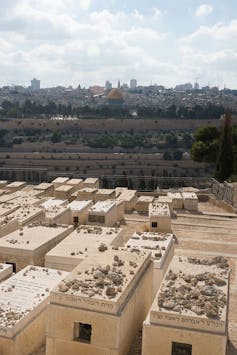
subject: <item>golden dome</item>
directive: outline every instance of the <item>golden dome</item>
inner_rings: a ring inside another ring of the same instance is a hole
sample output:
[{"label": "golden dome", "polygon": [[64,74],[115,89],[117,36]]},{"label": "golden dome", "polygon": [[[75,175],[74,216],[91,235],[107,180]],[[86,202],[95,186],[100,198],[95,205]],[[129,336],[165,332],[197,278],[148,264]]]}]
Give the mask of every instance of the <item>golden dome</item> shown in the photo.
[{"label": "golden dome", "polygon": [[107,97],[110,100],[121,100],[123,99],[121,91],[118,89],[112,89],[109,93]]}]

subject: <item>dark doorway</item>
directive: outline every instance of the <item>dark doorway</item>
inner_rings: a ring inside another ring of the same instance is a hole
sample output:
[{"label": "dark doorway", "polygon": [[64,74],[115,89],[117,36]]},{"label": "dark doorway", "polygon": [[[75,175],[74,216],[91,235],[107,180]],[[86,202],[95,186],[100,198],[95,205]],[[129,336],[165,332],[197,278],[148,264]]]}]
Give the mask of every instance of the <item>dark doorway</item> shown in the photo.
[{"label": "dark doorway", "polygon": [[91,341],[92,326],[90,324],[86,324],[78,322],[74,322],[74,341],[79,341],[87,343],[90,343]]},{"label": "dark doorway", "polygon": [[13,273],[16,273],[16,263],[8,262],[4,262],[7,263],[5,264],[12,265],[13,271]]},{"label": "dark doorway", "polygon": [[192,345],[183,343],[172,342],[172,354],[170,355],[192,355]]}]

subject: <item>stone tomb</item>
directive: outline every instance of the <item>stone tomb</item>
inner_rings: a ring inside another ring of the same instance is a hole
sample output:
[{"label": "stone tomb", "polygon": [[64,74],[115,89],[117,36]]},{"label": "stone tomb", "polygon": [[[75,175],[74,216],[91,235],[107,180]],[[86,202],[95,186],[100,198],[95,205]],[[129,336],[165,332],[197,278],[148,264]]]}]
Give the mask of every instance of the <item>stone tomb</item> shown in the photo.
[{"label": "stone tomb", "polygon": [[49,292],[68,274],[65,272],[32,266],[28,266],[7,280],[0,284],[0,306],[1,310],[0,315],[0,354],[9,355],[20,355],[31,354],[38,350],[45,342],[46,320],[46,308],[49,301]]},{"label": "stone tomb", "polygon": [[74,187],[70,185],[65,184],[60,186],[56,188],[55,188],[54,192],[54,196],[55,198],[64,200],[66,199],[70,199],[71,194],[75,191]]},{"label": "stone tomb", "polygon": [[9,234],[5,236],[0,239],[0,262],[6,263],[7,262],[13,264],[13,272],[18,271],[30,264],[40,266],[44,266],[45,255],[49,250],[53,248],[69,234],[73,230],[73,226],[55,226],[37,225],[33,224],[22,228]]},{"label": "stone tomb", "polygon": [[59,177],[55,179],[52,181],[52,183],[54,187],[54,189],[56,189],[62,185],[66,184],[69,180],[69,178],[65,177]]},{"label": "stone tomb", "polygon": [[169,205],[166,203],[161,203],[156,200],[154,202],[149,205],[149,231],[152,232],[170,233],[171,231],[171,219]]},{"label": "stone tomb", "polygon": [[53,197],[54,195],[54,185],[51,183],[41,183],[37,185],[34,188],[34,190],[39,191],[41,192],[41,196],[44,197]]},{"label": "stone tomb", "polygon": [[12,265],[8,264],[6,264],[0,263],[0,282],[1,282],[8,278],[12,275],[13,271],[13,269]]},{"label": "stone tomb", "polygon": [[114,199],[116,198],[116,194],[115,189],[98,189],[96,194],[95,197],[95,201],[104,201],[108,199]]},{"label": "stone tomb", "polygon": [[147,250],[151,252],[151,256],[153,261],[153,297],[154,297],[160,285],[164,275],[169,265],[174,253],[174,243],[173,234],[168,234],[144,232],[135,232],[132,236],[127,242],[125,246],[131,250]]},{"label": "stone tomb", "polygon": [[71,224],[71,212],[69,207],[67,206],[59,205],[61,206],[53,206],[45,211],[45,222],[48,224]]},{"label": "stone tomb", "polygon": [[95,197],[97,190],[97,188],[83,187],[85,188],[80,189],[77,194],[77,198],[75,199],[80,200],[92,200],[93,202],[95,201]]},{"label": "stone tomb", "polygon": [[45,201],[41,204],[41,208],[42,207],[46,210],[50,210],[51,208],[60,206],[64,206],[68,204],[68,201],[66,200],[56,199],[52,198],[50,199],[49,199]]},{"label": "stone tomb", "polygon": [[58,269],[67,271],[71,271],[83,260],[88,257],[92,253],[98,253],[98,248],[105,248],[108,246],[122,246],[123,242],[122,231],[120,228],[110,228],[97,226],[81,225],[54,248],[47,253],[45,257],[45,266]]},{"label": "stone tomb", "polygon": [[0,217],[0,238],[18,229],[19,228],[18,219],[17,219],[12,216],[7,215],[9,216]]},{"label": "stone tomb", "polygon": [[16,181],[11,183],[7,185],[6,184],[6,189],[11,190],[9,191],[14,192],[20,190],[26,186],[26,182],[20,181]]},{"label": "stone tomb", "polygon": [[163,196],[159,196],[157,201],[160,203],[167,203],[169,207],[171,213],[173,210],[173,202],[171,197],[167,195]]},{"label": "stone tomb", "polygon": [[71,224],[73,224],[75,226],[82,224],[87,224],[88,215],[88,211],[89,209],[93,204],[94,203],[90,200],[84,201],[80,201],[76,200],[72,202],[67,206],[70,208],[71,214]]},{"label": "stone tomb", "polygon": [[142,355],[174,355],[178,354],[191,355],[226,355],[227,328],[227,316],[229,292],[229,270],[227,261],[222,257],[208,258],[202,259],[181,257],[175,256],[168,270],[157,294],[150,310],[148,316],[143,325]]},{"label": "stone tomb", "polygon": [[191,211],[198,211],[198,198],[196,194],[197,193],[191,192],[183,192],[182,194],[184,206],[184,209]]},{"label": "stone tomb", "polygon": [[141,214],[147,214],[148,212],[150,202],[151,204],[154,200],[154,197],[152,196],[140,196],[137,201],[136,204],[136,210]]},{"label": "stone tomb", "polygon": [[8,216],[10,218],[17,219],[19,224],[19,226],[24,226],[31,223],[36,222],[40,222],[44,221],[45,217],[45,214],[42,208],[37,207],[26,204],[22,204],[21,207],[16,210]]},{"label": "stone tomb", "polygon": [[95,205],[91,206],[89,210],[88,211],[88,224],[95,225],[100,225],[110,227],[114,226],[115,224],[118,220],[117,205],[115,200],[107,200],[105,201],[98,201]]},{"label": "stone tomb", "polygon": [[122,201],[120,200],[124,201],[124,208],[125,212],[131,212],[135,209],[137,200],[137,192],[136,190],[132,190],[124,189],[125,190],[121,190],[121,192],[119,196],[118,195],[117,200]]},{"label": "stone tomb", "polygon": [[142,323],[151,300],[152,266],[149,252],[131,252],[123,249],[117,250],[108,249],[91,255],[83,261],[51,292],[48,319],[46,350],[46,355],[73,355],[77,354],[90,355],[126,355]]},{"label": "stone tomb", "polygon": [[85,179],[83,183],[84,188],[85,187],[94,188],[98,189],[99,187],[99,180],[100,179],[96,178],[89,177]]},{"label": "stone tomb", "polygon": [[74,191],[76,191],[82,188],[83,188],[84,184],[83,186],[83,179],[71,178],[73,179],[68,180],[66,184],[67,185],[73,186],[74,187]]},{"label": "stone tomb", "polygon": [[183,209],[183,198],[180,192],[168,192],[167,195],[169,197],[172,199],[173,209],[179,210]]}]

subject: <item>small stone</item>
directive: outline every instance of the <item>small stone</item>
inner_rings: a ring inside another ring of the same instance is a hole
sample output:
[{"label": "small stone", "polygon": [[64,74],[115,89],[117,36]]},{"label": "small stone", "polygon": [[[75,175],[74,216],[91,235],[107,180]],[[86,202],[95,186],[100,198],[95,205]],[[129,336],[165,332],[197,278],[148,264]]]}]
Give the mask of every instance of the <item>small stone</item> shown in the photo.
[{"label": "small stone", "polygon": [[173,309],[176,305],[175,302],[171,301],[167,301],[163,302],[163,308],[169,309]]},{"label": "small stone", "polygon": [[115,288],[115,287],[108,286],[106,290],[106,295],[110,297],[115,297],[117,293],[117,292]]}]

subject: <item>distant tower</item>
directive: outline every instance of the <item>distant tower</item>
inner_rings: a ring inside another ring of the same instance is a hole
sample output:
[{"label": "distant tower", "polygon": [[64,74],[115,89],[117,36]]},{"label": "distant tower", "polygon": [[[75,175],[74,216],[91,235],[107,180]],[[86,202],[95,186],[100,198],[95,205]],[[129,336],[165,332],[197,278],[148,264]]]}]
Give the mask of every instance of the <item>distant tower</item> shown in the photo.
[{"label": "distant tower", "polygon": [[40,80],[38,80],[34,78],[35,79],[31,80],[31,90],[34,91],[40,90]]},{"label": "distant tower", "polygon": [[135,79],[131,79],[130,82],[130,89],[136,89],[137,85],[137,80]]},{"label": "distant tower", "polygon": [[105,84],[105,87],[106,91],[110,91],[112,88],[112,84],[107,80]]},{"label": "distant tower", "polygon": [[121,85],[120,84],[120,80],[118,80],[118,89],[120,89]]}]

